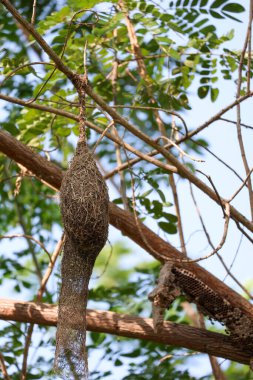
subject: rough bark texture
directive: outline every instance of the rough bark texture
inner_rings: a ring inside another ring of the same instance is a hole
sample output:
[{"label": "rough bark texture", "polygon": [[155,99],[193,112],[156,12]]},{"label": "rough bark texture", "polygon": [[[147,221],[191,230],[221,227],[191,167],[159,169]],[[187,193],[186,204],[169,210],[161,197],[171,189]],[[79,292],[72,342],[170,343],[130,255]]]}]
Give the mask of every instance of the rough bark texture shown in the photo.
[{"label": "rough bark texture", "polygon": [[[173,270],[177,278],[177,284],[192,301],[198,303],[198,299],[192,294],[190,286],[184,286],[191,276],[194,285],[199,280],[201,295],[201,305],[202,309],[208,310],[208,315],[212,314],[216,319],[215,304],[210,303],[210,292],[214,295],[213,299],[218,299],[229,303],[229,308],[235,310],[239,310],[242,317],[239,316],[240,322],[245,317],[253,323],[253,306],[246,300],[210,273],[195,263],[185,263],[175,263]],[[137,228],[134,216],[130,213],[121,209],[114,204],[110,202],[109,211],[110,223],[156,258],[162,262],[164,262],[169,259],[181,259],[182,255],[177,249],[162,239],[143,224],[139,223],[140,229]],[[36,175],[40,180],[42,179],[55,188],[59,190],[62,178],[62,172],[58,167],[50,163],[8,134],[0,130],[0,150],[12,159],[26,167]]]},{"label": "rough bark texture", "polygon": [[[193,350],[202,352],[246,364],[249,364],[252,353],[250,351],[239,349],[233,345],[230,337],[198,328],[169,322],[165,322],[158,333],[155,333],[153,327],[153,320],[148,318],[142,318],[135,316],[106,311],[91,310],[87,309],[87,330],[112,334],[125,337],[147,340],[168,345],[173,345]],[[29,323],[35,323],[43,325],[54,326],[57,324],[57,307],[53,305],[30,302],[26,302],[0,298],[0,319]]]}]

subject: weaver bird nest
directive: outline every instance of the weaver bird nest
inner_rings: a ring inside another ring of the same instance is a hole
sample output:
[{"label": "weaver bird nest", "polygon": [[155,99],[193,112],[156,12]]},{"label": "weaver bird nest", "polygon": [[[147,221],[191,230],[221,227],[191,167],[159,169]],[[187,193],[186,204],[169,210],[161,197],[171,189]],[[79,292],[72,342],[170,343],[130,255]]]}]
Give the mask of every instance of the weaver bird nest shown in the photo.
[{"label": "weaver bird nest", "polygon": [[86,310],[88,291],[88,284],[96,258],[106,242],[108,234],[108,225],[109,221],[108,212],[109,199],[106,185],[102,176],[97,167],[93,156],[88,150],[85,141],[79,141],[77,147],[75,155],[63,179],[60,191],[61,210],[65,233],[65,241],[61,272],[62,276],[62,284],[60,294],[57,333],[57,342],[55,360],[55,370],[61,372],[63,380],[85,380],[88,376],[88,371],[85,351],[86,329]]}]

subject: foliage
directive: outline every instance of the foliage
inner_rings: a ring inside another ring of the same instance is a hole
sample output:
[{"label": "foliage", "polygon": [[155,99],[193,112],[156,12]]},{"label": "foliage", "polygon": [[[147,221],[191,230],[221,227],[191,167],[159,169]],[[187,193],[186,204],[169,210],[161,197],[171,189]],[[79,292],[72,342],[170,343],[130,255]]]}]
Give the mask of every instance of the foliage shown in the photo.
[{"label": "foliage", "polygon": [[[117,110],[155,140],[159,135],[153,110],[138,107],[160,107],[164,109],[184,112],[192,107],[190,94],[194,91],[201,100],[208,96],[213,103],[219,99],[219,78],[235,80],[234,73],[238,68],[240,53],[226,48],[226,43],[232,39],[234,33],[232,29],[225,36],[218,33],[218,23],[228,19],[236,29],[236,23],[244,19],[244,8],[237,0],[171,0],[165,10],[163,2],[126,0],[124,5],[130,13],[147,71],[145,80],[141,78],[131,50],[124,15],[116,1],[102,2],[98,0],[65,0],[61,2],[41,0],[37,7],[37,29],[69,68],[80,73],[84,72],[83,51],[86,40],[87,44],[86,56],[89,80],[95,92],[99,93],[108,104],[126,106]],[[27,101],[35,96],[37,104],[46,105],[78,114],[77,96],[74,87],[58,70],[54,71],[52,65],[42,63],[30,65],[32,61],[46,62],[48,57],[22,30],[4,8],[0,6],[1,63],[0,72],[2,79],[1,92]],[[0,219],[1,234],[19,233],[32,235],[52,251],[61,233],[61,224],[58,203],[54,196],[54,191],[30,176],[20,179],[20,168],[1,154],[0,159],[1,180],[0,185],[1,198]],[[111,374],[123,380],[142,379],[194,379],[182,365],[186,362],[183,350],[143,341],[133,341],[97,333],[91,333],[88,340],[90,353],[99,352],[103,361],[109,365],[92,368],[91,379],[113,378]],[[125,256],[131,256],[135,248],[114,243],[112,257],[108,259],[110,249],[106,248],[97,262],[96,274],[106,269],[90,293],[91,306],[101,306],[109,310],[150,317],[152,311],[146,297],[154,285],[159,268],[155,262],[146,262],[126,269],[124,260]],[[5,112],[2,128],[61,167],[66,168],[73,152],[78,133],[76,121],[50,113],[6,103],[3,108]],[[137,214],[147,222],[151,222],[154,230],[169,234],[177,233],[177,218],[173,209],[173,197],[163,191],[163,185],[168,182],[167,174],[162,170],[142,161],[125,174],[128,206],[131,211],[134,207],[132,194],[134,189]],[[18,298],[33,299],[41,276],[49,262],[46,254],[39,246],[27,239],[21,244],[16,240],[11,245],[2,240],[0,260],[0,286]],[[54,378],[51,372],[54,350],[54,328],[37,327],[29,360],[27,379]],[[9,374],[13,380],[19,379],[25,336],[27,325],[4,323],[0,333],[1,340],[0,349],[4,356]],[[107,172],[117,165],[114,143],[104,137],[96,149],[96,155]],[[95,107],[93,100],[88,99],[87,120],[103,129],[108,123],[103,111]],[[58,267],[54,272],[43,298],[43,302],[52,303],[57,301]],[[208,145],[206,141],[196,139],[182,144],[183,151],[199,155],[203,154],[202,148]],[[144,152],[149,148],[146,144],[118,127],[118,133],[127,143]],[[178,303],[167,313],[170,320],[189,323]],[[32,8],[25,0],[16,0],[15,7],[30,21]],[[247,374],[242,366],[238,369],[232,366],[228,370],[229,378],[246,379]],[[173,133],[173,125],[167,113],[160,112],[167,134]],[[88,143],[91,148],[96,144],[98,134],[88,129]],[[180,136],[184,135],[184,127],[179,120],[178,127]],[[122,197],[117,195],[112,200],[117,204],[122,204]],[[113,82],[113,65],[117,65],[117,79]],[[130,160],[132,156],[122,150],[123,160]],[[159,359],[169,354],[170,358],[160,364]],[[247,70],[247,62],[243,62],[243,79]],[[174,153],[177,157],[180,153],[175,149]],[[19,190],[18,177],[22,182]],[[155,100],[150,100],[150,92]],[[201,379],[211,379],[210,375]],[[82,13],[75,13],[85,8]]]}]

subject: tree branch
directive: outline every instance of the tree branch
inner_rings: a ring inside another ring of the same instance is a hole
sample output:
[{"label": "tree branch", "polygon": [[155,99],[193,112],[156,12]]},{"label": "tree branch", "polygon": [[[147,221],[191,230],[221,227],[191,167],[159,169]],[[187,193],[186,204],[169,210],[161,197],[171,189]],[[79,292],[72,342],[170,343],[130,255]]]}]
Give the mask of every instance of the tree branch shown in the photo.
[{"label": "tree branch", "polygon": [[[137,228],[134,216],[129,212],[118,207],[114,203],[110,202],[109,212],[110,216],[110,223],[137,244],[143,248],[161,262],[168,260],[178,260],[182,259],[182,253],[161,238],[139,221],[139,228]],[[39,180],[42,180],[55,189],[59,190],[63,174],[60,168],[45,159],[25,145],[4,131],[0,131],[0,150],[10,158],[26,167],[29,170],[34,173]],[[185,262],[180,263],[178,262],[174,264],[182,274],[184,270],[190,271],[197,278],[205,284],[223,299],[227,300],[233,307],[241,310],[243,314],[253,321],[253,307],[249,302],[218,279],[206,270],[195,263]],[[203,302],[205,302],[205,298],[203,293]]]},{"label": "tree branch", "polygon": [[[152,154],[146,154],[140,151],[113,134],[107,131],[103,130],[103,129],[87,120],[84,121],[86,126],[92,129],[101,135],[104,134],[108,138],[113,141],[120,146],[131,152],[137,156],[138,156],[139,160],[144,160],[167,171],[172,172],[177,172],[177,168],[171,165],[166,164],[159,160],[155,158],[154,159]],[[49,107],[44,105],[31,103],[27,103],[26,101],[16,98],[1,94],[0,95],[0,99],[5,100],[12,103],[27,107],[33,109],[37,109],[41,111],[48,112],[57,115],[65,117],[79,122],[79,116],[69,112],[55,108]]]},{"label": "tree branch", "polygon": [[[196,176],[174,156],[167,150],[158,144],[152,139],[124,118],[111,107],[97,94],[91,88],[88,83],[82,83],[83,89],[104,111],[108,113],[115,122],[120,124],[128,130],[134,135],[152,147],[158,150],[171,164],[177,168],[179,174],[183,177],[187,178],[213,200],[220,205],[220,201],[214,191]],[[12,5],[8,0],[0,0],[3,4],[20,24],[24,26],[48,55],[55,63],[58,69],[70,79],[77,90],[80,86],[82,77],[79,75],[71,71],[68,67],[64,65],[62,61],[59,57],[29,22],[26,21]],[[233,207],[231,207],[231,218],[242,224],[252,232],[253,232],[253,223],[251,222],[243,215]],[[235,104],[240,104],[241,98],[236,100]],[[253,93],[248,93],[244,98],[250,97]],[[187,138],[193,135],[188,134]]]},{"label": "tree branch", "polygon": [[[169,322],[165,322],[158,334],[154,333],[153,326],[153,320],[125,314],[118,314],[114,312],[93,310],[87,310],[87,329],[91,331],[101,332],[137,339],[147,340],[162,344],[173,345],[218,356],[245,364],[249,364],[252,353],[246,350],[240,350],[232,344],[230,337],[222,334],[211,332],[198,328],[185,325],[181,325]],[[0,298],[0,318],[4,320],[9,320],[27,323],[39,324],[53,326],[57,325],[57,307],[53,305],[39,303],[18,301]]]},{"label": "tree branch", "polygon": [[55,63],[58,69],[64,73],[71,80],[74,74],[67,66],[65,66],[60,58],[47,43],[36,30],[32,24],[25,20],[22,16],[11,3],[7,0],[1,0],[1,2],[5,7],[13,16],[27,32],[29,32],[37,42],[40,46],[48,55]]}]

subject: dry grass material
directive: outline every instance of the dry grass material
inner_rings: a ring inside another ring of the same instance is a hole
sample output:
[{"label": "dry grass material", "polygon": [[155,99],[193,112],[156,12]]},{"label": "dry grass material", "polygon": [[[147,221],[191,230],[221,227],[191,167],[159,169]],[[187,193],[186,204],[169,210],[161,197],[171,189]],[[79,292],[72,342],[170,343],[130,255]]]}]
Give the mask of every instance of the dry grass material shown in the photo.
[{"label": "dry grass material", "polygon": [[85,351],[86,329],[86,311],[88,292],[88,286],[93,267],[97,256],[107,241],[109,220],[108,213],[108,207],[109,201],[107,188],[103,178],[96,165],[93,155],[89,152],[85,141],[79,141],[74,157],[63,179],[60,191],[62,217],[66,236],[61,270],[62,274],[62,284],[60,293],[56,342],[55,371],[61,373],[61,378],[71,380],[84,380],[88,378],[88,369]]}]

